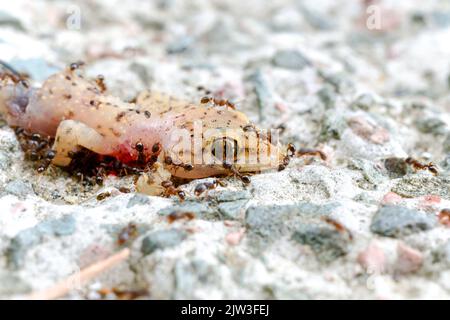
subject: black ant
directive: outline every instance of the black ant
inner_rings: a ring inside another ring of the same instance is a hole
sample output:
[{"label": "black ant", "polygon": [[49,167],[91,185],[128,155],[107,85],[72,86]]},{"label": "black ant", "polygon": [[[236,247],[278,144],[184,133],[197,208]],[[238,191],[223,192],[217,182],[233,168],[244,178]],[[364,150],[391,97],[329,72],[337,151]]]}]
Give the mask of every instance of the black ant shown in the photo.
[{"label": "black ant", "polygon": [[216,179],[215,179],[211,182],[205,182],[197,184],[194,190],[194,192],[196,196],[200,196],[205,191],[214,189],[219,185],[224,186],[224,185],[220,180]]}]

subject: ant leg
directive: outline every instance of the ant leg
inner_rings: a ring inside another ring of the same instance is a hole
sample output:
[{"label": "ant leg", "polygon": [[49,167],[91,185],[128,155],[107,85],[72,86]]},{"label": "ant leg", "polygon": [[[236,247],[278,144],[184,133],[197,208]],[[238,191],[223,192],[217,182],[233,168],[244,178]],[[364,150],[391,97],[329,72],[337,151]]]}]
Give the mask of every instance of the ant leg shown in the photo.
[{"label": "ant leg", "polygon": [[170,181],[171,175],[169,171],[163,168],[163,166],[157,161],[153,166],[153,170],[145,173],[141,174],[136,182],[136,190],[141,193],[154,196],[159,196],[165,194],[166,190],[173,185],[169,185],[165,182]]},{"label": "ant leg", "polygon": [[316,149],[304,148],[300,148],[297,152],[297,157],[308,156],[317,156],[321,158],[321,160],[325,161],[327,158],[327,157],[323,151]]},{"label": "ant leg", "polygon": [[72,152],[76,152],[79,147],[84,147],[98,154],[109,154],[112,150],[107,146],[109,145],[99,133],[90,127],[80,122],[72,120],[65,120],[60,123],[57,130],[53,149],[56,153],[52,161],[53,164],[60,166],[66,166],[70,164],[71,160],[69,154]]}]

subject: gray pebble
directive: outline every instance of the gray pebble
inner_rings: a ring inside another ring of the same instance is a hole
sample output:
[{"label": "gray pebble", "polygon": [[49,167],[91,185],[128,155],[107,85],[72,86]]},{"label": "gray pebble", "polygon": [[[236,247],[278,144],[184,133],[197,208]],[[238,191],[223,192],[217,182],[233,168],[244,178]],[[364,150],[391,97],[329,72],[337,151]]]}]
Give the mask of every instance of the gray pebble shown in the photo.
[{"label": "gray pebble", "polygon": [[372,108],[375,104],[375,100],[373,96],[369,94],[363,94],[359,96],[352,102],[351,107],[357,109],[359,109],[367,111]]},{"label": "gray pebble", "polygon": [[48,228],[48,232],[57,236],[66,236],[70,235],[74,233],[76,229],[76,222],[75,218],[71,215],[66,215],[61,218],[52,220],[50,220],[47,222],[42,224],[42,228]]},{"label": "gray pebble", "polygon": [[417,119],[415,123],[418,130],[424,133],[436,135],[443,135],[448,133],[448,129],[446,123],[442,120],[436,115],[435,116],[431,116]]},{"label": "gray pebble", "polygon": [[272,62],[275,66],[288,69],[293,69],[300,70],[304,68],[309,65],[309,61],[299,52],[296,50],[281,50],[276,52],[272,60]]},{"label": "gray pebble", "polygon": [[30,195],[35,194],[33,189],[30,183],[20,180],[14,180],[5,185],[5,192],[10,194],[15,195],[20,198],[24,198],[28,195]]},{"label": "gray pebble", "polygon": [[130,208],[136,205],[145,205],[150,203],[150,198],[147,196],[143,194],[138,193],[134,195],[129,199],[129,200],[126,207],[129,208]]},{"label": "gray pebble", "polygon": [[250,199],[251,197],[251,193],[247,190],[235,191],[231,191],[227,190],[216,194],[215,199],[219,202],[226,202],[245,199]]},{"label": "gray pebble", "polygon": [[177,39],[171,43],[166,47],[166,52],[169,54],[176,54],[181,53],[186,51],[193,45],[194,41],[195,40],[191,37],[184,36]]},{"label": "gray pebble", "polygon": [[333,87],[327,84],[322,87],[317,93],[317,95],[320,100],[323,104],[326,109],[330,109],[334,107],[336,99],[336,95],[335,91]]},{"label": "gray pebble", "polygon": [[446,198],[450,198],[450,177],[441,175],[442,176],[432,176],[429,174],[413,174],[404,176],[397,184],[393,186],[392,191],[404,197],[411,198],[428,195],[431,194]]},{"label": "gray pebble", "polygon": [[444,245],[443,252],[443,256],[446,263],[446,264],[450,266],[450,240]]},{"label": "gray pebble", "polygon": [[408,168],[404,158],[392,157],[384,159],[384,166],[390,178],[398,178],[402,177],[407,174]]},{"label": "gray pebble", "polygon": [[432,215],[427,214],[423,212],[399,206],[384,206],[379,209],[373,218],[370,228],[371,231],[380,235],[390,237],[399,237],[431,229],[436,226],[436,218]]},{"label": "gray pebble", "polygon": [[161,230],[155,231],[151,233],[143,238],[141,247],[141,251],[144,255],[148,255],[159,249],[162,249],[175,246],[182,242],[187,236],[187,233],[183,231],[175,229],[169,229],[167,230]]},{"label": "gray pebble", "polygon": [[322,121],[319,137],[320,142],[324,142],[329,141],[333,139],[340,140],[343,132],[348,127],[346,122],[341,115],[334,112],[335,111],[328,110],[325,115]]},{"label": "gray pebble", "polygon": [[18,30],[24,31],[25,29],[22,24],[18,19],[3,11],[0,11],[0,25],[3,26],[10,26]]},{"label": "gray pebble", "polygon": [[344,255],[348,252],[349,238],[347,234],[339,232],[336,228],[331,225],[324,222],[317,223],[310,223],[299,226],[292,236],[293,240],[301,244],[310,246],[320,260],[324,262],[330,262]]},{"label": "gray pebble", "polygon": [[266,108],[271,108],[273,102],[272,99],[272,95],[270,91],[266,80],[263,75],[262,71],[259,68],[256,72],[251,75],[250,80],[253,84],[255,93],[257,98],[258,109],[259,121],[261,122],[265,120],[266,116],[265,112]]},{"label": "gray pebble", "polygon": [[31,287],[26,283],[18,276],[14,274],[9,272],[1,271],[0,274],[0,296],[4,295],[8,295],[23,294],[28,293],[31,289]]},{"label": "gray pebble", "polygon": [[329,215],[339,204],[335,203],[331,203],[323,205],[317,205],[310,203],[305,202],[293,205],[292,205],[251,207],[246,210],[246,224],[249,229],[249,231],[266,238],[271,239],[275,239],[283,235],[289,235],[300,225],[306,222],[320,218],[320,217]]},{"label": "gray pebble", "polygon": [[446,137],[444,141],[443,142],[442,148],[443,146],[443,152],[448,154],[449,152],[450,154],[450,132]]},{"label": "gray pebble", "polygon": [[225,219],[229,219],[234,220],[240,219],[243,216],[244,212],[245,206],[248,202],[248,200],[235,200],[237,201],[225,202],[218,205],[218,209]]},{"label": "gray pebble", "polygon": [[166,216],[170,214],[175,211],[182,212],[191,212],[195,214],[197,218],[208,219],[216,219],[220,217],[217,211],[206,204],[202,202],[202,203],[190,201],[186,201],[180,204],[168,207],[162,209],[157,213],[160,215]]},{"label": "gray pebble", "polygon": [[21,267],[23,264],[26,252],[33,246],[40,244],[46,236],[67,236],[73,234],[76,229],[76,221],[74,217],[69,214],[58,219],[51,219],[40,223],[34,227],[20,231],[16,236],[12,238],[7,251],[8,260],[10,264],[16,267]]}]

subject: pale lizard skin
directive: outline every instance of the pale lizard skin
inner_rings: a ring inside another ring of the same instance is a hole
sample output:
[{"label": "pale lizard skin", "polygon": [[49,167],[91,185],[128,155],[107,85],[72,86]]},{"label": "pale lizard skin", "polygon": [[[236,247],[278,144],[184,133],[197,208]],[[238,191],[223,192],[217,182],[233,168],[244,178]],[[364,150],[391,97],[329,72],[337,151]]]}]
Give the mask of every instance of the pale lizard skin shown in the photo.
[{"label": "pale lizard skin", "polygon": [[[148,189],[142,181],[159,184],[172,176],[189,179],[194,179],[229,174],[233,172],[254,173],[277,168],[286,157],[286,152],[282,151],[279,144],[272,143],[268,135],[260,134],[244,114],[231,108],[189,103],[160,93],[145,91],[138,95],[135,103],[129,103],[109,94],[96,81],[84,78],[81,71],[69,66],[63,71],[48,78],[40,88],[31,88],[25,83],[3,75],[0,84],[0,111],[10,126],[22,128],[29,132],[56,137],[53,149],[57,153],[51,163],[60,166],[67,166],[71,160],[69,154],[81,146],[99,154],[113,156],[125,163],[135,161],[139,155],[135,147],[138,142],[144,146],[143,154],[147,162],[154,153],[151,148],[157,143],[161,148],[156,165],[156,177],[139,179],[138,187],[147,193],[154,194],[161,193],[161,188]],[[193,129],[195,121],[199,121],[204,137],[190,150],[184,151],[186,144],[182,144],[174,133],[175,129],[186,134],[190,145],[193,140]],[[232,171],[213,156],[212,150],[216,151],[218,145],[232,153]],[[270,152],[274,155],[276,161],[261,161],[261,156]],[[196,152],[202,152],[200,164],[194,158]],[[172,165],[164,162],[167,157],[172,158]],[[193,164],[187,169],[177,164]]]}]

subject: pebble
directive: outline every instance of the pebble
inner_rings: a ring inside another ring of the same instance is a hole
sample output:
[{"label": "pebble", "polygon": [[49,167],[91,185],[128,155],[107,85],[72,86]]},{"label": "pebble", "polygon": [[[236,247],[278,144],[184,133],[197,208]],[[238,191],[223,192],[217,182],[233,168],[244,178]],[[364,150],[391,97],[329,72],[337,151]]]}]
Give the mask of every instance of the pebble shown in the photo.
[{"label": "pebble", "polygon": [[406,163],[404,158],[395,157],[392,157],[384,159],[384,166],[390,178],[400,178],[407,174],[408,167]]},{"label": "pebble", "polygon": [[31,247],[39,244],[48,236],[67,236],[73,234],[76,230],[76,219],[71,215],[66,215],[57,219],[50,219],[40,223],[34,227],[20,231],[16,236],[12,238],[7,250],[8,262],[16,267],[20,267],[23,265],[25,254]]},{"label": "pebble", "polygon": [[204,219],[216,219],[220,218],[219,212],[204,202],[184,201],[184,202],[176,205],[164,208],[158,211],[158,215],[167,216],[173,212],[190,212],[194,213],[197,218]]},{"label": "pebble", "polygon": [[362,117],[355,117],[350,118],[347,122],[349,126],[355,134],[369,142],[380,145],[385,143],[389,141],[390,137],[389,136],[389,132],[384,128],[375,124],[370,123],[370,122]]},{"label": "pebble", "polygon": [[4,27],[5,26],[10,26],[18,30],[22,31],[26,30],[25,29],[20,21],[15,17],[6,12],[2,11],[0,11],[0,26]]},{"label": "pebble", "polygon": [[29,285],[21,278],[15,274],[7,271],[0,271],[0,297],[4,295],[13,295],[24,294],[28,293],[31,289],[30,285]]},{"label": "pebble", "polygon": [[166,52],[169,54],[177,54],[182,53],[186,51],[190,48],[191,48],[194,43],[194,39],[192,37],[184,36],[175,40],[166,47]]},{"label": "pebble", "polygon": [[320,260],[324,262],[330,262],[348,253],[349,241],[348,235],[340,232],[333,226],[324,222],[320,222],[318,223],[301,224],[292,235],[293,240],[301,244],[310,246]]},{"label": "pebble", "polygon": [[275,66],[288,69],[300,70],[304,68],[310,64],[310,63],[299,51],[295,50],[280,50],[275,53],[272,62]]},{"label": "pebble", "polygon": [[443,198],[450,198],[450,177],[442,175],[438,176],[433,176],[426,172],[422,172],[418,173],[404,176],[399,182],[395,184],[391,190],[392,191],[404,197],[408,198],[412,198],[429,195],[437,195]]},{"label": "pebble", "polygon": [[157,250],[166,248],[173,247],[181,243],[187,236],[187,232],[176,229],[169,229],[167,230],[161,230],[155,231],[144,237],[142,241],[141,250],[144,256],[152,253]]},{"label": "pebble", "polygon": [[143,194],[138,193],[134,195],[129,199],[129,200],[126,207],[129,208],[130,208],[137,205],[146,205],[150,203],[151,202],[149,197]]},{"label": "pebble", "polygon": [[375,104],[375,98],[370,94],[362,94],[359,96],[352,102],[351,107],[355,109],[358,109],[366,111],[370,110]]},{"label": "pebble", "polygon": [[403,202],[403,198],[397,194],[393,192],[388,192],[388,193],[384,195],[381,201],[381,204],[384,205],[397,205],[402,203]]},{"label": "pebble", "polygon": [[320,132],[319,140],[323,142],[327,142],[333,139],[337,140],[341,139],[342,134],[347,127],[347,125],[342,115],[333,110],[326,111],[326,113],[322,121]]},{"label": "pebble", "polygon": [[22,199],[26,198],[27,195],[34,195],[35,193],[30,183],[19,179],[17,180],[13,180],[6,184],[5,188],[5,192],[16,196]]},{"label": "pebble", "polygon": [[236,201],[226,202],[218,204],[218,208],[219,212],[223,215],[225,219],[235,220],[239,219],[243,217],[245,213],[245,207],[248,202],[248,200],[238,200]]},{"label": "pebble", "polygon": [[443,247],[443,256],[444,260],[449,267],[450,265],[450,239]]},{"label": "pebble", "polygon": [[250,199],[251,195],[250,191],[246,190],[239,191],[229,190],[231,191],[226,190],[218,193],[215,195],[215,199],[219,202],[226,202],[245,199]]},{"label": "pebble", "polygon": [[443,152],[449,154],[450,152],[450,132],[446,137],[442,144],[443,150]]},{"label": "pebble", "polygon": [[336,203],[331,203],[323,205],[318,205],[306,202],[293,205],[284,205],[258,206],[248,208],[246,212],[246,225],[249,231],[269,239],[276,239],[283,235],[290,235],[299,226],[309,220],[316,219],[328,215],[340,205]]},{"label": "pebble", "polygon": [[436,135],[437,136],[446,134],[450,131],[449,130],[446,123],[439,117],[436,115],[417,119],[415,124],[418,130],[422,132],[423,133]]},{"label": "pebble", "polygon": [[364,251],[360,252],[357,258],[358,263],[364,268],[366,272],[370,273],[381,274],[386,270],[386,257],[384,252],[374,240],[369,245]]},{"label": "pebble", "polygon": [[254,89],[257,99],[259,119],[260,122],[262,122],[266,119],[265,111],[268,107],[269,109],[273,103],[272,99],[272,95],[270,91],[266,80],[263,75],[262,71],[259,68],[250,78],[251,82],[253,83]]},{"label": "pebble", "polygon": [[397,246],[397,259],[395,268],[397,272],[404,273],[412,273],[418,271],[422,266],[424,258],[423,259],[423,254],[419,251],[413,248],[408,246],[402,242],[399,242]]},{"label": "pebble", "polygon": [[383,236],[392,237],[399,237],[431,229],[437,225],[436,217],[417,210],[411,209],[405,207],[389,205],[388,206],[384,206],[379,209],[373,218],[370,228],[372,232]]},{"label": "pebble", "polygon": [[235,232],[231,232],[227,234],[225,238],[226,242],[230,245],[238,245],[241,241],[245,234],[245,228],[241,228],[241,229]]}]

